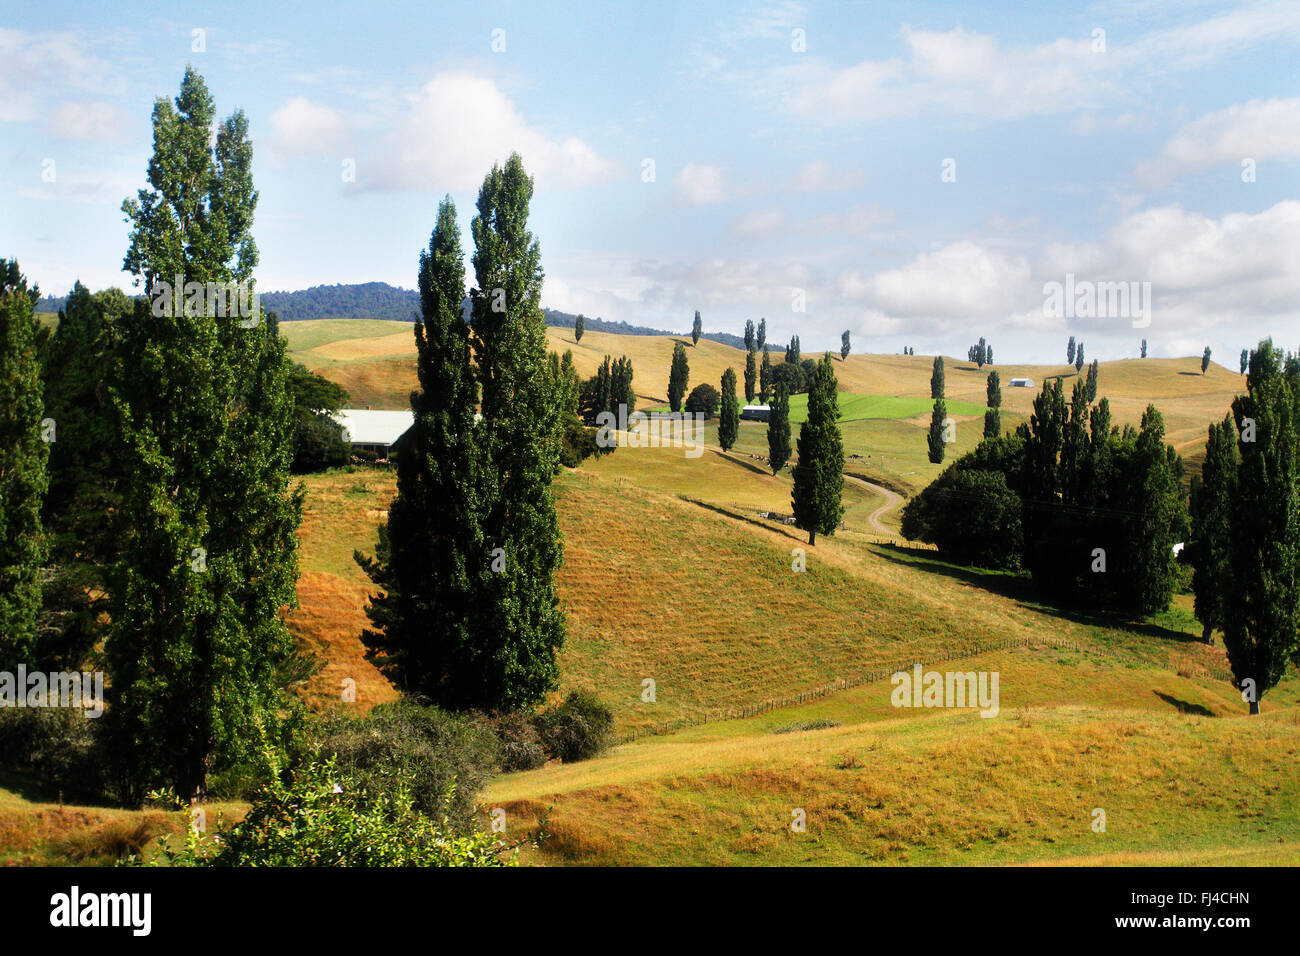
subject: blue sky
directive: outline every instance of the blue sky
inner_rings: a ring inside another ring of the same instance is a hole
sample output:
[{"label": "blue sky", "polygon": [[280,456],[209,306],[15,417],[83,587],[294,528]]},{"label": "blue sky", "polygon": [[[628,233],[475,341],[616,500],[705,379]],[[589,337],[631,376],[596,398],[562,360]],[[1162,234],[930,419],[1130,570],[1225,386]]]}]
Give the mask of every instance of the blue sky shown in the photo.
[{"label": "blue sky", "polygon": [[[1061,361],[1068,334],[1086,340],[1090,359],[1134,356],[1144,335],[1153,355],[1198,354],[1206,344],[1232,368],[1238,351],[1268,333],[1292,348],[1300,343],[1300,3],[1137,2],[1118,4],[814,3],[736,4],[245,4],[59,3],[6,5],[0,29],[0,256],[15,256],[45,292],[64,293],[77,277],[93,288],[130,283],[119,270],[127,235],[119,204],[144,183],[154,97],[175,95],[187,62],[204,74],[222,116],[240,107],[250,116],[260,201],[255,226],[262,291],[379,279],[410,288],[443,192],[455,197],[466,236],[482,174],[516,148],[537,180],[531,227],[542,243],[546,306],[679,330],[700,310],[707,328],[740,331],[746,318],[766,317],[772,342],[798,332],[805,352],[836,346],[846,327],[859,350],[960,354],[981,334],[993,341],[997,361]],[[1152,283],[1151,325],[1138,331],[1126,316],[1068,318],[1044,315],[1044,283],[1077,280]]]}]

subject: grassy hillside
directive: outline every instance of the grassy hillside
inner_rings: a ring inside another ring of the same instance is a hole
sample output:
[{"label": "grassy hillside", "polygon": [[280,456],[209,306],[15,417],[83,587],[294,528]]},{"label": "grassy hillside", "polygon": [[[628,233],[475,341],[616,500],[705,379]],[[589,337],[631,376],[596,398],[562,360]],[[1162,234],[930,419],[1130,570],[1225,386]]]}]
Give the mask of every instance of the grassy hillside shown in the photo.
[{"label": "grassy hillside", "polygon": [[[881,473],[914,488],[922,487],[941,470],[928,463],[923,432],[929,419],[932,357],[870,354],[835,359],[841,392],[846,452],[886,460]],[[1198,468],[1207,426],[1227,413],[1233,396],[1245,386],[1243,378],[1214,363],[1202,376],[1199,356],[1177,359],[1129,359],[1100,363],[1099,390],[1109,399],[1115,424],[1137,424],[1148,402],[1156,404],[1165,417],[1168,440]],[[413,331],[408,323],[361,320],[320,320],[282,325],[295,359],[349,388],[354,405],[399,409],[408,407],[410,391],[415,387]],[[690,388],[704,381],[717,386],[727,366],[743,377],[745,352],[703,339],[692,348],[688,337],[617,335],[590,331],[576,344],[571,329],[547,328],[548,344],[554,351],[572,350],[580,375],[593,375],[605,355],[627,355],[633,362],[639,407],[646,408],[666,403],[668,371],[675,342],[685,342],[691,370]],[[979,442],[989,366],[981,370],[966,359],[945,358],[947,400],[958,427],[958,451]],[[1003,387],[1003,428],[1009,430],[1029,416],[1033,400],[1044,380],[1062,377],[1068,395],[1078,374],[1071,365],[996,365]],[[1013,377],[1032,377],[1035,389],[1010,388]],[[795,423],[804,399],[796,397]]]}]

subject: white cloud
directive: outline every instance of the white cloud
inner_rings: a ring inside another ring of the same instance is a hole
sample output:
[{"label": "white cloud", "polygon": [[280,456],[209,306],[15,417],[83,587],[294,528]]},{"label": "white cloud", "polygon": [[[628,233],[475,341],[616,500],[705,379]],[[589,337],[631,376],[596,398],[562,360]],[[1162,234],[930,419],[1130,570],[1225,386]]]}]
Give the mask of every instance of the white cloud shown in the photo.
[{"label": "white cloud", "polygon": [[[904,25],[899,33],[906,49],[904,56],[863,61],[834,71],[818,70],[786,102],[796,114],[841,123],[856,123],[889,116],[910,115],[920,110],[1006,119],[1089,110],[1131,99],[1144,78],[1156,79],[1242,53],[1265,42],[1300,42],[1300,5],[1263,2],[1183,26],[1150,33],[1125,44],[1116,30],[1107,36],[1105,51],[1095,51],[1091,31],[1042,43],[1014,45],[959,27],[946,31],[923,30]],[[1094,120],[1083,120],[1084,132],[1096,126]]]},{"label": "white cloud", "polygon": [[558,141],[527,125],[512,101],[491,80],[466,71],[439,72],[419,92],[409,97],[406,111],[382,155],[371,163],[376,173],[358,178],[358,186],[365,189],[469,190],[477,187],[493,164],[503,162],[511,152],[520,152],[528,172],[548,187],[575,187],[614,176],[617,168],[580,139],[571,136]]},{"label": "white cloud", "polygon": [[729,198],[729,191],[722,170],[714,165],[687,163],[674,179],[680,201],[690,205],[704,205],[722,202]]},{"label": "white cloud", "polygon": [[119,75],[104,61],[91,53],[80,35],[67,32],[37,33],[0,27],[0,122],[25,122],[38,119],[43,111],[42,95],[68,90],[99,95],[118,93],[122,87]]},{"label": "white cloud", "polygon": [[124,138],[125,128],[130,121],[125,111],[114,105],[101,102],[68,102],[62,104],[53,111],[46,120],[46,127],[51,136],[59,140],[75,142],[110,143],[121,142]]},{"label": "white cloud", "polygon": [[731,228],[733,233],[743,238],[766,239],[780,234],[787,229],[787,221],[785,211],[779,208],[755,211],[741,216],[733,222]]},{"label": "white cloud", "polygon": [[271,147],[277,158],[299,155],[320,155],[331,149],[341,147],[348,137],[348,124],[341,113],[329,107],[314,103],[304,97],[298,96],[290,99],[270,116],[271,136]]},{"label": "white cloud", "polygon": [[963,240],[917,256],[902,266],[865,277],[855,270],[840,276],[839,287],[843,296],[864,302],[884,316],[918,322],[933,330],[955,330],[973,319],[996,319],[1025,306],[1025,290],[1030,287],[1030,265],[1024,258],[989,249],[969,240]]},{"label": "white cloud", "polygon": [[1144,210],[1125,217],[1099,241],[1048,245],[1035,260],[990,248],[988,244],[966,239],[917,256],[903,266],[867,275],[852,270],[839,276],[839,293],[847,300],[862,304],[863,330],[880,335],[906,327],[912,335],[949,335],[978,320],[981,335],[1002,329],[1043,330],[1066,327],[1064,320],[1043,316],[1044,282],[1064,282],[1068,272],[1079,282],[1149,282],[1154,303],[1148,332],[1135,332],[1129,317],[1070,318],[1068,327],[1106,340],[1148,336],[1166,343],[1226,334],[1249,342],[1268,333],[1292,338],[1296,333],[1295,303],[1300,300],[1300,263],[1293,251],[1300,246],[1300,201],[1285,200],[1259,213],[1230,213],[1216,219],[1172,205]]},{"label": "white cloud", "polygon": [[825,161],[815,160],[802,167],[791,180],[791,188],[801,192],[837,191],[852,188],[860,184],[863,178],[855,171],[834,172]]},{"label": "white cloud", "polygon": [[1225,165],[1238,166],[1247,158],[1260,162],[1271,160],[1293,161],[1300,158],[1300,97],[1287,99],[1253,100],[1199,117],[1185,126],[1168,141],[1157,158],[1138,166],[1137,177],[1148,185],[1162,185],[1183,172],[1194,172]]},{"label": "white cloud", "polygon": [[37,186],[21,189],[16,193],[21,198],[40,201],[60,201],[84,204],[105,204],[120,205],[124,198],[131,195],[145,183],[123,176],[117,176],[67,172],[56,166],[54,182],[42,182]]}]

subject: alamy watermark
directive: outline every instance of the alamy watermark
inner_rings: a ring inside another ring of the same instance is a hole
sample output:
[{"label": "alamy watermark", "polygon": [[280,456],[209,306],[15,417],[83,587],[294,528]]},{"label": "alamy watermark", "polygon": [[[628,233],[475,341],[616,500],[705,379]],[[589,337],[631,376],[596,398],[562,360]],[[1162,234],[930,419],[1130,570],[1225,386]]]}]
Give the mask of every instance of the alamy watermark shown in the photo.
[{"label": "alamy watermark", "polygon": [[955,708],[979,707],[981,718],[996,717],[999,711],[999,672],[923,672],[921,663],[916,663],[911,671],[898,671],[891,678],[894,689],[891,695],[891,703],[894,707]]},{"label": "alamy watermark", "polygon": [[611,411],[600,412],[596,417],[596,423],[599,428],[596,438],[597,446],[604,449],[627,448],[679,447],[686,449],[685,457],[698,459],[704,452],[704,428],[706,417],[703,413],[660,413],[628,412],[627,405],[620,402],[617,415]]},{"label": "alamy watermark", "polygon": [[86,718],[98,718],[104,713],[103,672],[59,672],[27,671],[26,666],[19,663],[16,672],[0,671],[0,707],[29,708],[81,708]]},{"label": "alamy watermark", "polygon": [[159,318],[170,317],[179,309],[184,315],[239,318],[242,328],[252,328],[260,322],[261,314],[260,296],[256,291],[252,280],[201,283],[197,281],[186,282],[182,274],[177,274],[172,282],[162,279],[155,280],[150,290],[152,316]]},{"label": "alamy watermark", "polygon": [[1060,319],[1089,318],[1108,318],[1131,319],[1133,328],[1146,328],[1151,324],[1152,296],[1150,281],[1104,281],[1076,280],[1075,273],[1066,273],[1065,282],[1049,281],[1043,285],[1043,317]]}]

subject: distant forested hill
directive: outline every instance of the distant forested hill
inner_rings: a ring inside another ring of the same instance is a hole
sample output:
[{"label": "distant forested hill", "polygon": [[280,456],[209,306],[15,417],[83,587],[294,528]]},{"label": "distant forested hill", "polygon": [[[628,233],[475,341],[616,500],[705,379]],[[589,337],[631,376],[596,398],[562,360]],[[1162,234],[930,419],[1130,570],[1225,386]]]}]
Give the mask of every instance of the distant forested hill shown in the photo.
[{"label": "distant forested hill", "polygon": [[[287,322],[320,319],[369,319],[399,321],[414,321],[419,311],[419,300],[417,291],[393,286],[383,282],[321,285],[298,291],[261,292],[261,301],[264,308],[277,313],[280,321]],[[623,320],[609,321],[594,317],[585,317],[585,330],[628,335],[656,335],[685,334],[629,324]],[[577,315],[552,309],[544,309],[546,323],[551,326],[573,328]],[[737,334],[705,331],[701,337],[737,348],[744,348],[743,338]],[[66,297],[44,296],[36,311],[55,313],[64,307]],[[468,318],[468,298],[463,311]]]}]

